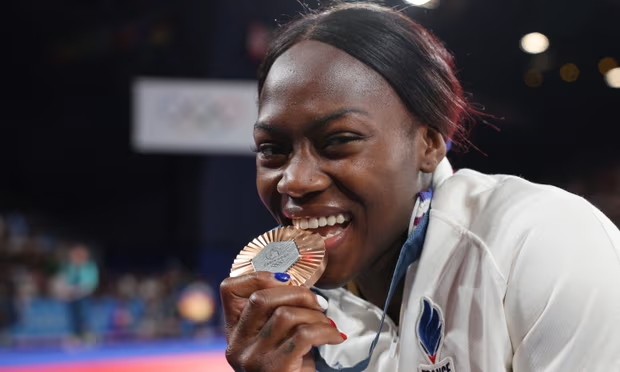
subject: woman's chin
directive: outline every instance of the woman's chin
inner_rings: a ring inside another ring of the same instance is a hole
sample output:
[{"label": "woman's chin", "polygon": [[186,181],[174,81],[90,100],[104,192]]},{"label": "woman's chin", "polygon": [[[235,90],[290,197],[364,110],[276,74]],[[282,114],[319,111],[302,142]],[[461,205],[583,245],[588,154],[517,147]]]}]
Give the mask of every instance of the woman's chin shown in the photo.
[{"label": "woman's chin", "polygon": [[348,282],[347,278],[340,273],[337,275],[333,275],[328,271],[326,271],[317,282],[314,286],[319,289],[327,290],[336,289],[344,286]]},{"label": "woman's chin", "polygon": [[329,282],[323,283],[322,281],[318,281],[313,287],[318,289],[325,290],[330,290],[339,288],[345,285],[343,284],[333,283]]}]

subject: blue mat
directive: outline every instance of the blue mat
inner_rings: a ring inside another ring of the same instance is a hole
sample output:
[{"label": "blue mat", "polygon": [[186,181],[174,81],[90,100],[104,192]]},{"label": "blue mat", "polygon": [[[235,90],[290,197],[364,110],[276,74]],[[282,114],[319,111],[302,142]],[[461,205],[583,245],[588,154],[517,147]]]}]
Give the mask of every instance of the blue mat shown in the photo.
[{"label": "blue mat", "polygon": [[75,361],[108,360],[118,358],[131,358],[135,357],[189,353],[224,352],[226,345],[225,340],[220,339],[205,341],[188,341],[184,340],[143,342],[133,342],[105,345],[105,344],[73,349],[70,351],[60,348],[12,349],[0,349],[0,367]]}]

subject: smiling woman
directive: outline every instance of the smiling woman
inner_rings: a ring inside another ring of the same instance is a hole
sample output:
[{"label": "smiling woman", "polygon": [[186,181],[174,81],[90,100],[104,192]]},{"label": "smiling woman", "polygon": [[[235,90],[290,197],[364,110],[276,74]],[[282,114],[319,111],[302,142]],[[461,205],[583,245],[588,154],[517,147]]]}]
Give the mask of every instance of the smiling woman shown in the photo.
[{"label": "smiling woman", "polygon": [[[409,220],[417,195],[425,185],[412,185],[423,162],[436,165],[445,154],[445,146],[439,134],[420,126],[420,133],[410,128],[415,125],[411,116],[394,91],[376,72],[344,52],[327,44],[313,40],[297,43],[276,60],[265,80],[260,96],[259,123],[268,124],[269,131],[261,124],[254,129],[257,148],[257,182],[259,194],[277,220],[283,224],[310,219],[342,215],[348,224],[331,228],[346,228],[338,235],[326,240],[326,247],[331,263],[318,285],[325,288],[338,288],[381,256],[392,255],[385,263],[394,262],[404,241]],[[387,268],[374,265],[373,269],[382,270]]]},{"label": "smiling woman", "polygon": [[257,187],[261,200],[280,224],[319,233],[326,243],[327,267],[313,289],[289,285],[288,275],[259,272],[225,280],[220,288],[226,314],[229,363],[239,371],[411,371],[547,371],[620,366],[617,348],[620,343],[620,232],[602,214],[583,199],[550,186],[538,185],[513,176],[485,175],[468,169],[453,173],[446,156],[448,142],[465,143],[463,122],[471,112],[455,74],[453,62],[445,48],[427,31],[398,12],[383,7],[358,3],[338,6],[300,18],[283,28],[273,41],[259,72],[259,112],[253,135],[256,143]]}]

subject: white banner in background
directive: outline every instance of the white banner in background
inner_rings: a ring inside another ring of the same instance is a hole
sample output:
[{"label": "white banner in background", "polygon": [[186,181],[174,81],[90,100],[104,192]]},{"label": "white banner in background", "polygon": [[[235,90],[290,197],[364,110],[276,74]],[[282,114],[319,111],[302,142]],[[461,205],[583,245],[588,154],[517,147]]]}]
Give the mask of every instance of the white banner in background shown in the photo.
[{"label": "white banner in background", "polygon": [[257,89],[255,81],[221,81],[199,80],[153,79],[142,78],[135,81],[133,87],[133,134],[132,138],[134,149],[139,152],[166,153],[194,153],[251,154],[253,126],[257,117]]}]

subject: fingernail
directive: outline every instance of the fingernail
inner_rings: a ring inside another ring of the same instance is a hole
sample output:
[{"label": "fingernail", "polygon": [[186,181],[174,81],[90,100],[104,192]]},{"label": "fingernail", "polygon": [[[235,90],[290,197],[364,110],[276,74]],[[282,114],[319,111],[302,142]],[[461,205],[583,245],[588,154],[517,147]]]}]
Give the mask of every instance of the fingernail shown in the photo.
[{"label": "fingernail", "polygon": [[345,334],[341,332],[340,334],[343,339],[343,340],[347,340],[347,338],[346,334]]},{"label": "fingernail", "polygon": [[282,273],[278,272],[279,273],[274,273],[274,278],[279,281],[282,282],[286,282],[290,280],[290,275],[286,273]]},{"label": "fingernail", "polygon": [[330,323],[333,327],[337,328],[337,327],[334,321],[330,318],[328,318],[328,319]]},{"label": "fingernail", "polygon": [[328,303],[326,299],[319,295],[316,295],[317,299],[317,301],[322,310],[325,311],[328,309]]}]

